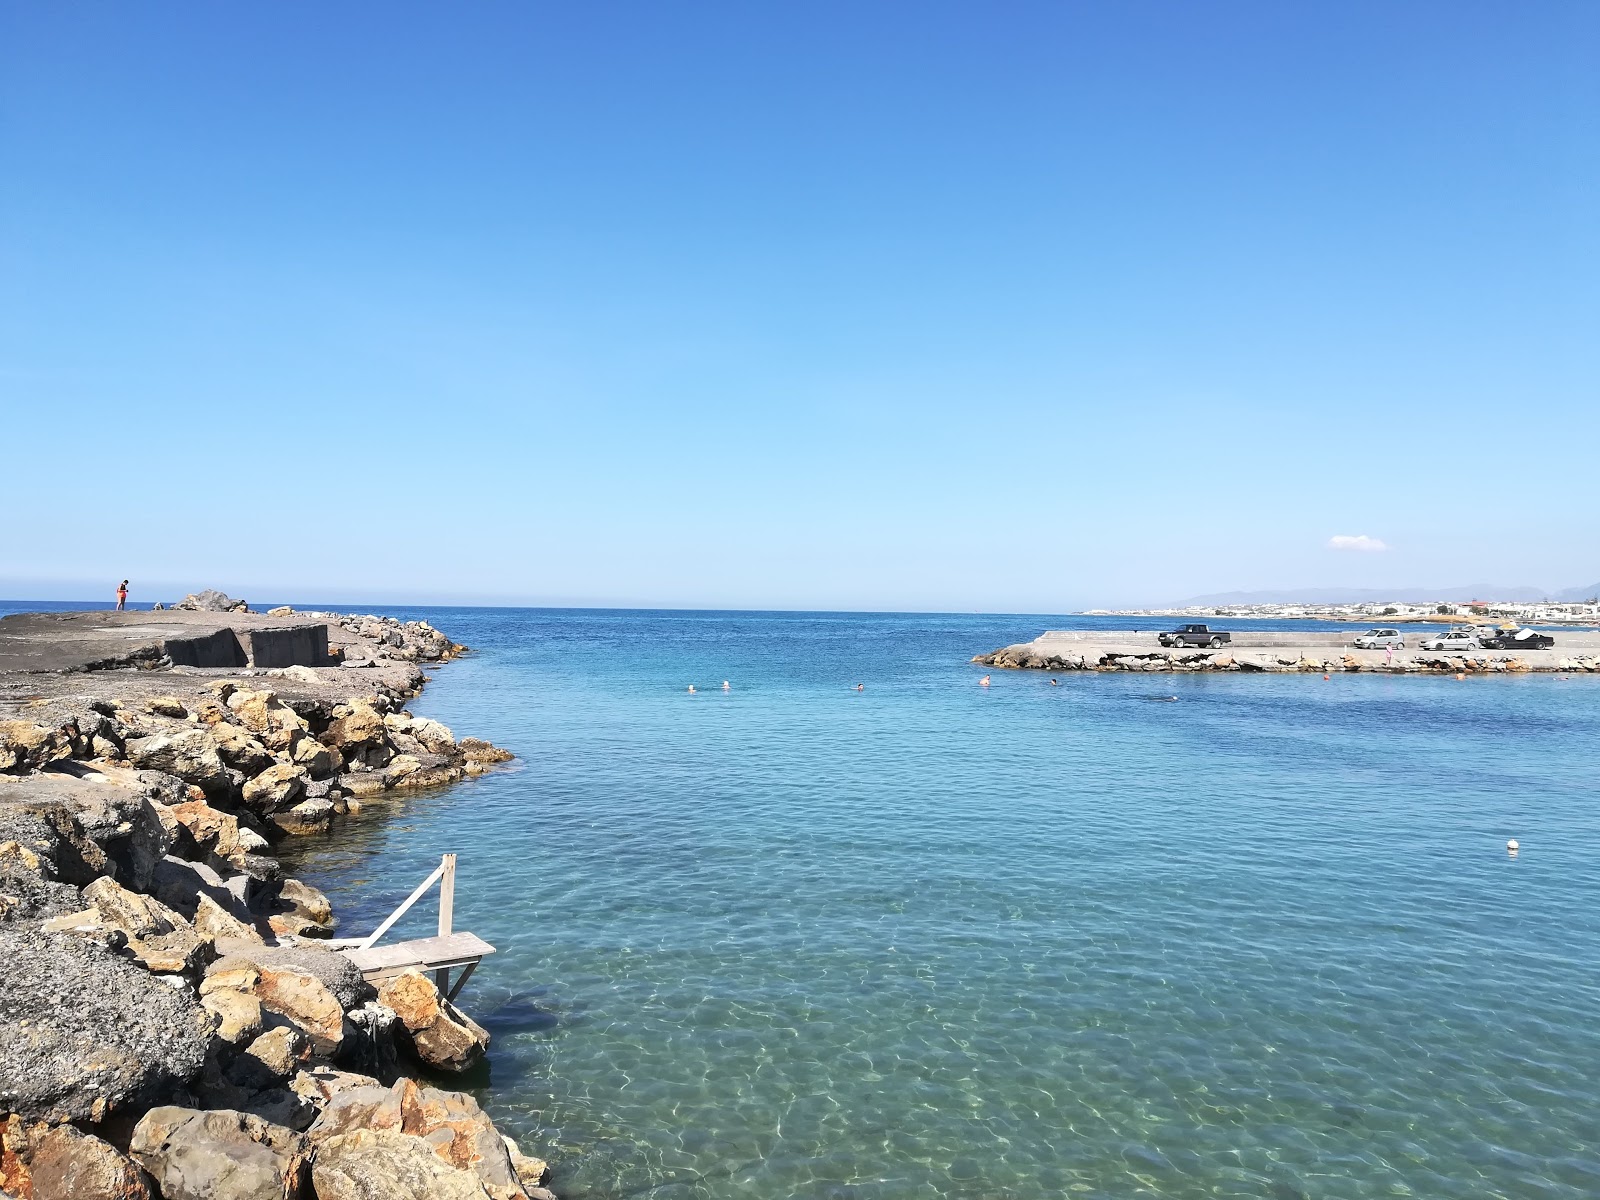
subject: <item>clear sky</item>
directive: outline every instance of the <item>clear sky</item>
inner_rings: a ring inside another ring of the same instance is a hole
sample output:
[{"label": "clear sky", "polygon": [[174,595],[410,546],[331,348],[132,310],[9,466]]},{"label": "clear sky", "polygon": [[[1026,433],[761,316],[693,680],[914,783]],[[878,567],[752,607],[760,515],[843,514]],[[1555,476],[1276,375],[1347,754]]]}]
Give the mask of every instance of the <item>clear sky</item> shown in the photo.
[{"label": "clear sky", "polygon": [[272,598],[1038,611],[1173,599],[1232,588],[1498,583],[1565,588],[1600,578],[1600,3],[900,3],[48,4],[0,2],[0,596],[100,596],[126,575],[144,601],[207,585]]}]

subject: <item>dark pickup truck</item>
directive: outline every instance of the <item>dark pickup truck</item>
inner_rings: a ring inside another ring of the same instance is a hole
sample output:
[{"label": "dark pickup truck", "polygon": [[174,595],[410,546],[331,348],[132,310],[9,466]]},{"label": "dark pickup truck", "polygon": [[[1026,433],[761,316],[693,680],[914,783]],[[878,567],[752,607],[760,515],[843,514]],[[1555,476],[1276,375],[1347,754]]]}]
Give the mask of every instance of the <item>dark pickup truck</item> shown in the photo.
[{"label": "dark pickup truck", "polygon": [[1169,647],[1180,646],[1203,646],[1218,648],[1231,641],[1231,634],[1227,632],[1210,630],[1206,624],[1186,624],[1173,631],[1158,634],[1161,645]]}]

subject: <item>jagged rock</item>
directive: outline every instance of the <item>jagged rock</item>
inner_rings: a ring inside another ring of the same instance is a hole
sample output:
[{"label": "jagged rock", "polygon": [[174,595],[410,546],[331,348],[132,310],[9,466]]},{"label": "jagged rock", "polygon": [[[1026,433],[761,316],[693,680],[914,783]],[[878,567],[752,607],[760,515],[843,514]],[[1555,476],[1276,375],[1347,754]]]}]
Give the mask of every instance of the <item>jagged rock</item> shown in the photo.
[{"label": "jagged rock", "polygon": [[[389,1135],[382,1142],[396,1163],[406,1163],[411,1169],[424,1170],[421,1153],[472,1181],[479,1190],[458,1193],[501,1200],[522,1200],[524,1193],[505,1142],[473,1098],[466,1094],[422,1087],[407,1078],[386,1089],[374,1087],[352,1088],[334,1096],[307,1134],[319,1165],[342,1159],[341,1139],[370,1135]],[[401,1198],[459,1194],[452,1191],[333,1192],[334,1196]],[[325,1200],[322,1175],[314,1178],[320,1200]],[[428,1182],[450,1179],[448,1175],[432,1175]]]},{"label": "jagged rock", "polygon": [[467,762],[489,765],[508,761],[515,757],[510,752],[477,738],[462,738],[455,744]]},{"label": "jagged rock", "polygon": [[490,1035],[442,996],[431,979],[417,971],[411,970],[383,981],[379,986],[378,1001],[396,1012],[405,1033],[403,1039],[420,1062],[439,1070],[457,1072],[466,1070],[481,1061],[490,1044]]},{"label": "jagged rock", "polygon": [[294,614],[295,610],[290,606],[284,605],[267,610],[267,615],[276,617],[289,616]]},{"label": "jagged rock", "polygon": [[111,870],[110,861],[102,847],[93,840],[68,805],[60,800],[38,798],[37,793],[44,788],[45,775],[29,778],[29,790],[8,791],[8,785],[0,784],[0,841],[14,841],[37,856],[49,878],[77,885],[85,884]]},{"label": "jagged rock", "polygon": [[280,1015],[307,1034],[315,1054],[331,1057],[339,1053],[350,1029],[344,1013],[371,998],[371,990],[352,963],[336,953],[302,946],[290,948],[255,946],[226,940],[217,946],[225,955],[212,964],[200,989],[204,997],[222,986],[234,987],[254,994],[266,1011]]},{"label": "jagged rock", "polygon": [[0,773],[20,773],[41,768],[47,763],[70,757],[72,750],[70,734],[27,721],[9,720],[0,722]]},{"label": "jagged rock", "polygon": [[220,756],[226,765],[242,772],[248,776],[254,776],[273,764],[274,760],[270,751],[246,729],[239,725],[222,720],[211,726]]},{"label": "jagged rock", "polygon": [[320,981],[346,1011],[353,1010],[375,998],[375,991],[352,962],[341,954],[318,946],[260,946],[229,940],[218,942],[217,949],[222,958],[206,973],[208,979],[224,970],[234,970],[242,967],[260,970],[269,967],[290,969],[306,973]]},{"label": "jagged rock", "polygon": [[226,704],[245,728],[261,739],[268,748],[274,750],[288,749],[296,737],[310,733],[307,724],[292,708],[282,702],[275,693],[269,690],[252,691],[238,690],[227,696]]},{"label": "jagged rock", "polygon": [[101,877],[83,889],[82,898],[95,908],[103,926],[121,931],[126,937],[126,952],[149,971],[160,973],[182,973],[197,968],[209,951],[209,946],[183,917],[154,898],[127,890],[108,877]]},{"label": "jagged rock", "polygon": [[202,1006],[212,1018],[216,1035],[231,1044],[249,1043],[263,1031],[263,1015],[259,1000],[248,992],[219,986],[201,997]]},{"label": "jagged rock", "polygon": [[349,706],[348,712],[334,719],[320,739],[325,744],[338,750],[346,763],[359,762],[369,767],[378,768],[385,766],[393,755],[382,713],[372,703],[360,702]]},{"label": "jagged rock", "polygon": [[173,734],[163,734],[130,740],[127,745],[128,759],[138,767],[161,771],[178,777],[201,788],[209,795],[226,795],[229,790],[229,777],[219,753],[216,740],[210,729],[196,728]]},{"label": "jagged rock", "polygon": [[248,611],[248,605],[243,601],[234,599],[215,589],[205,589],[200,592],[186,595],[184,599],[172,605],[173,610],[217,612],[239,612]]},{"label": "jagged rock", "polygon": [[279,884],[278,903],[286,909],[316,924],[332,927],[336,924],[331,905],[326,895],[318,889],[297,879],[284,877]]},{"label": "jagged rock", "polygon": [[152,714],[177,719],[187,719],[189,712],[183,701],[173,696],[159,696],[150,698],[145,701],[145,711]]},{"label": "jagged rock", "polygon": [[197,906],[193,921],[194,930],[203,938],[212,942],[224,939],[236,939],[258,944],[264,944],[261,934],[252,926],[240,920],[208,896],[202,893],[197,896]]},{"label": "jagged rock", "polygon": [[191,800],[168,807],[167,812],[183,829],[197,852],[211,856],[225,863],[232,857],[244,851],[240,838],[240,826],[236,816],[211,807],[205,800]]},{"label": "jagged rock", "polygon": [[338,777],[338,787],[348,795],[360,798],[369,797],[380,794],[387,789],[387,780],[381,772],[362,772],[342,775]]},{"label": "jagged rock", "polygon": [[289,764],[275,764],[245,784],[243,790],[243,798],[246,804],[259,811],[269,814],[291,806],[303,793],[308,774],[304,768]]},{"label": "jagged rock", "polygon": [[545,1160],[523,1154],[517,1142],[509,1136],[502,1135],[502,1139],[507,1149],[516,1177],[525,1190],[540,1188],[548,1176],[549,1168]]},{"label": "jagged rock", "polygon": [[0,1072],[0,1111],[48,1121],[99,1121],[117,1111],[158,1101],[200,1071],[211,1024],[194,999],[93,943],[71,935],[0,929]]},{"label": "jagged rock", "polygon": [[130,1146],[130,1155],[155,1177],[164,1200],[300,1200],[305,1195],[306,1155],[304,1138],[299,1133],[250,1114],[229,1110],[202,1112],[188,1108],[162,1107],[152,1109],[136,1124]]},{"label": "jagged rock", "polygon": [[69,1125],[52,1126],[41,1124],[30,1127],[14,1116],[0,1126],[0,1195],[10,1193],[24,1200],[150,1200],[151,1192],[147,1177],[140,1167],[106,1142]]},{"label": "jagged rock", "polygon": [[39,854],[14,840],[0,841],[0,922],[54,917],[78,910],[82,906],[78,888],[54,880],[53,872]]},{"label": "jagged rock", "polygon": [[252,1040],[228,1067],[226,1073],[229,1081],[252,1092],[274,1088],[290,1078],[310,1058],[310,1045],[304,1034],[292,1026],[279,1025],[265,1031]]},{"label": "jagged rock", "polygon": [[296,741],[291,752],[292,762],[306,770],[308,774],[314,778],[323,778],[338,770],[343,764],[342,756],[334,748],[326,746],[309,736],[304,736]]},{"label": "jagged rock", "polygon": [[205,863],[188,861],[168,855],[157,866],[152,884],[152,895],[190,921],[196,919],[199,909],[199,897],[203,895],[237,918],[243,920],[249,915],[247,907],[217,872]]},{"label": "jagged rock", "polygon": [[310,1103],[320,1112],[335,1096],[358,1087],[381,1087],[377,1079],[369,1075],[339,1069],[324,1063],[312,1063],[296,1072],[290,1082],[291,1089]]},{"label": "jagged rock", "polygon": [[332,802],[325,799],[305,799],[284,810],[273,812],[270,818],[273,824],[285,832],[294,835],[325,833],[331,825],[334,809]]},{"label": "jagged rock", "polygon": [[327,1138],[319,1147],[311,1175],[317,1200],[484,1200],[491,1195],[472,1174],[454,1169],[437,1157],[423,1139],[392,1130],[360,1130]]}]

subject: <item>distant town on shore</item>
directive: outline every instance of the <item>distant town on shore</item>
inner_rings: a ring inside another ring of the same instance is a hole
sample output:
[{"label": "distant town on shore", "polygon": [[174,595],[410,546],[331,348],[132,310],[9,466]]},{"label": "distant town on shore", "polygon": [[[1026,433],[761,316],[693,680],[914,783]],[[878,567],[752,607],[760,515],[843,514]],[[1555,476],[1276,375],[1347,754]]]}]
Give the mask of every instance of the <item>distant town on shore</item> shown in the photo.
[{"label": "distant town on shore", "polygon": [[1524,624],[1600,624],[1600,595],[1578,601],[1456,600],[1331,603],[1301,602],[1261,602],[1222,604],[1198,602],[1183,606],[1132,609],[1085,609],[1085,616],[1178,617],[1222,617],[1230,619],[1312,619],[1359,622],[1381,619],[1390,622],[1450,622],[1478,620],[1512,621]]}]

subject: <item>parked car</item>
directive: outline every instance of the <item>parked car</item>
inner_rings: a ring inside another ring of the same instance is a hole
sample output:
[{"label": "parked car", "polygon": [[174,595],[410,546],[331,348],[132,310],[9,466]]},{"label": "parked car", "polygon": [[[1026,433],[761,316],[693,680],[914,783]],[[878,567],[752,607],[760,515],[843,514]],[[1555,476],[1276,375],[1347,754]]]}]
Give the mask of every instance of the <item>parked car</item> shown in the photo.
[{"label": "parked car", "polygon": [[1178,646],[1207,646],[1213,648],[1219,648],[1226,643],[1231,642],[1231,633],[1222,631],[1212,631],[1206,624],[1184,624],[1174,631],[1158,634],[1161,645],[1169,647]]},{"label": "parked car", "polygon": [[1405,647],[1404,637],[1397,630],[1390,628],[1374,628],[1356,637],[1354,644],[1355,648],[1364,649],[1381,649],[1389,647],[1400,649]]},{"label": "parked car", "polygon": [[1548,649],[1554,646],[1554,637],[1529,629],[1503,630],[1482,639],[1483,647],[1492,649],[1515,650]]},{"label": "parked car", "polygon": [[1483,649],[1482,644],[1478,637],[1452,631],[1452,632],[1421,642],[1421,648],[1425,650],[1442,651],[1466,651]]}]

